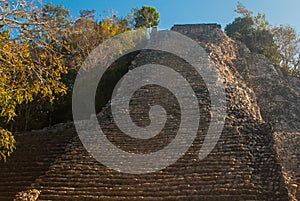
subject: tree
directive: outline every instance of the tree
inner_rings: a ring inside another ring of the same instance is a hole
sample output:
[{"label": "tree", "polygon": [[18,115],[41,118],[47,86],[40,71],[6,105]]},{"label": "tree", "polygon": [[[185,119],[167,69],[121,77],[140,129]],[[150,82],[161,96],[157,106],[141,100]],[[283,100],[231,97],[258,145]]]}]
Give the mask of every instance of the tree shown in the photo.
[{"label": "tree", "polygon": [[7,159],[12,153],[16,147],[15,148],[15,143],[16,143],[14,138],[11,132],[2,128],[0,128],[0,159],[6,161]]},{"label": "tree", "polygon": [[[53,111],[50,113],[53,119],[53,123],[57,123],[72,120],[72,92],[75,79],[79,69],[86,58],[99,44],[106,40],[123,32],[128,31],[128,20],[121,18],[114,14],[106,17],[99,22],[94,18],[95,12],[93,11],[85,10],[80,12],[82,16],[75,21],[71,29],[71,33],[64,39],[65,43],[71,48],[64,55],[64,62],[68,67],[68,74],[63,75],[63,81],[68,87],[67,95],[60,98],[59,101],[53,104]],[[101,109],[107,102],[111,95],[109,90],[119,74],[126,71],[123,64],[122,70],[117,67],[118,71],[110,71],[104,76],[106,81],[105,88],[102,93],[97,96],[96,107]],[[126,44],[120,44],[120,51],[124,48],[129,48],[130,45]]]},{"label": "tree", "polygon": [[[45,4],[41,9],[41,13],[39,21],[46,21],[52,25],[57,30],[51,30],[52,34],[51,38],[47,37],[51,34],[49,32],[43,34],[39,40],[46,40],[47,44],[52,44],[52,48],[53,56],[59,56],[63,60],[68,51],[63,39],[65,37],[69,34],[68,31],[72,27],[72,22],[70,18],[70,12],[62,6],[58,6],[51,4]],[[10,126],[13,130],[22,131],[34,129],[40,129],[46,126],[50,126],[53,122],[52,113],[53,109],[54,101],[49,101],[43,98],[39,98],[27,103],[23,103],[17,106],[17,115],[14,119],[14,121],[10,122]],[[37,48],[33,48],[36,45],[34,43],[30,45],[33,49],[31,54],[35,55]],[[60,101],[60,94],[56,98],[55,102]],[[65,84],[63,79],[59,81]],[[65,67],[65,62],[61,62]],[[50,61],[48,61],[49,65],[51,66]],[[64,75],[62,74],[62,79]]]},{"label": "tree", "polygon": [[259,13],[258,12],[257,16],[254,16],[253,19],[253,23],[254,21],[253,25],[256,30],[270,30],[271,28],[271,26],[269,22],[267,21],[266,16],[265,14]]},{"label": "tree", "polygon": [[[5,0],[0,2],[0,16],[1,20],[0,29],[0,160],[5,160],[12,152],[15,148],[15,141],[11,131],[33,129],[37,128],[52,120],[51,116],[56,120],[52,123],[57,123],[69,120],[70,115],[65,117],[66,114],[71,114],[71,102],[72,90],[77,72],[82,63],[92,50],[105,40],[110,38],[118,34],[128,30],[128,20],[120,18],[114,15],[99,22],[94,17],[95,11],[84,10],[80,12],[80,18],[73,22],[70,18],[70,12],[62,6],[56,6],[52,4],[41,5],[30,3],[26,0]],[[132,60],[125,58],[124,61],[120,62],[115,70],[111,70],[106,74],[104,87],[111,89],[111,83],[115,83],[121,75],[126,72],[126,65]],[[117,44],[121,51],[128,49],[136,44],[130,38],[122,44]],[[154,22],[147,21],[148,26],[153,26],[158,24],[157,16],[154,12],[153,18]],[[101,94],[103,103],[108,100],[110,89]],[[33,125],[34,119],[38,119],[39,125]],[[144,38],[137,35],[138,40]],[[133,36],[137,33],[131,32]]]},{"label": "tree", "polygon": [[[8,95],[9,91],[5,91],[7,87],[6,81],[7,77],[3,68],[1,66],[0,69],[0,113],[1,111],[0,116],[2,120],[3,121],[5,117],[12,115],[14,111],[13,112],[14,108],[9,106],[10,100],[10,96]],[[13,136],[11,132],[7,130],[2,128],[0,123],[0,160],[2,160],[6,161],[6,158],[12,153],[15,148],[15,141]],[[3,41],[8,40],[9,36],[8,32],[1,31],[0,36],[0,49],[2,49],[5,47],[5,43]],[[2,57],[3,52],[0,52],[0,57]],[[0,65],[2,66],[3,61],[2,63],[0,60]]]},{"label": "tree", "polygon": [[95,18],[95,16],[96,10],[80,10],[80,18],[84,18],[91,19],[93,22]]},{"label": "tree", "polygon": [[258,13],[258,15],[253,17],[252,12],[248,10],[239,2],[236,12],[242,15],[242,17],[238,17],[231,23],[226,26],[225,31],[227,35],[235,39],[245,43],[250,50],[257,53],[265,55],[271,62],[275,64],[279,64],[280,60],[280,56],[277,45],[274,40],[274,36],[270,28],[271,27],[269,23],[266,19],[266,15],[264,14]]},{"label": "tree", "polygon": [[61,81],[61,75],[66,73],[67,69],[63,62],[62,56],[58,48],[63,46],[61,39],[65,33],[64,27],[61,26],[61,20],[52,19],[48,18],[50,14],[37,5],[31,4],[25,0],[7,1],[0,1],[0,13],[2,30],[0,30],[0,69],[1,73],[0,78],[0,158],[5,161],[15,147],[15,142],[11,133],[7,128],[8,123],[13,121],[18,113],[18,109],[21,105],[30,103],[39,100],[52,102],[58,97],[66,93],[66,87]]},{"label": "tree", "polygon": [[235,10],[234,11],[239,14],[240,14],[244,17],[251,17],[253,13],[253,12],[249,10],[240,2],[238,2],[237,9]]},{"label": "tree", "polygon": [[277,44],[279,49],[281,58],[280,65],[284,72],[293,76],[298,76],[299,78],[300,64],[300,38],[298,38],[295,29],[288,25],[281,25],[278,27],[274,27],[272,30],[276,44]]},{"label": "tree", "polygon": [[239,40],[243,42],[247,41],[247,39],[253,33],[254,29],[253,27],[254,23],[251,17],[247,16],[248,17],[241,17],[235,18],[235,19],[232,23],[228,24],[225,28],[225,32],[226,32],[228,36],[232,37],[237,40]]},{"label": "tree", "polygon": [[69,19],[70,15],[70,11],[64,8],[62,5],[58,6],[51,4],[53,3],[47,3],[49,4],[45,4],[42,9],[42,15],[44,19],[51,21],[57,21],[59,22],[61,27],[64,27],[70,24],[70,20]]},{"label": "tree", "polygon": [[160,15],[157,11],[156,8],[149,6],[143,6],[141,9],[137,8],[134,9],[134,11],[133,16],[135,29],[136,28],[144,27],[149,28],[160,25],[159,24],[159,21]]},{"label": "tree", "polygon": [[270,30],[264,29],[256,29],[254,32],[254,36],[252,40],[252,45],[251,47],[253,51],[266,56],[273,64],[278,65],[279,65],[280,61],[280,52],[279,52],[277,44],[275,43],[274,36]]},{"label": "tree", "polygon": [[235,39],[244,42],[248,46],[251,51],[263,54],[272,62],[277,65],[281,67],[282,72],[286,75],[292,75],[290,76],[300,77],[300,39],[297,35],[296,31],[291,27],[287,25],[281,25],[277,27],[272,27],[266,18],[265,14],[258,13],[257,16],[252,16],[252,12],[248,10],[240,3],[238,4],[236,12],[242,15],[242,17],[238,17],[231,23],[226,26],[225,30],[228,35],[229,36]]},{"label": "tree", "polygon": [[74,22],[74,25],[71,30],[71,34],[66,38],[66,42],[70,47],[70,51],[71,55],[65,60],[68,66],[76,71],[78,70],[84,60],[91,52],[94,49],[101,43],[106,40],[116,35],[124,32],[128,30],[128,24],[127,20],[120,18],[115,15],[106,18],[99,22],[96,21],[94,16],[96,12],[92,11],[84,10],[86,11],[81,11],[81,17]]}]

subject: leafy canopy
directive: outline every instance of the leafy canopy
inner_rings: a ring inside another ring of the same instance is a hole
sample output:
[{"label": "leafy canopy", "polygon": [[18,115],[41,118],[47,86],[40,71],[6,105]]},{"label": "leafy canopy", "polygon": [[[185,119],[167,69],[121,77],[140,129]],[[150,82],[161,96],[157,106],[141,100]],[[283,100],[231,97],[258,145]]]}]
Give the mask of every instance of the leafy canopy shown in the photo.
[{"label": "leafy canopy", "polygon": [[[131,20],[136,28],[144,27],[149,28],[159,25],[159,13],[152,6],[144,6],[139,9],[134,9],[134,15],[125,19],[113,15],[99,21],[95,18],[96,10],[81,10],[79,19],[71,20],[70,11],[63,7],[50,4],[43,5],[25,0],[2,0],[0,4],[1,23],[0,28],[0,160],[6,160],[16,147],[12,131],[21,131],[40,128],[69,120],[71,120],[71,104],[72,90],[78,70],[85,58],[102,42],[116,35],[130,30]],[[104,88],[97,97],[97,103],[96,108],[100,110],[110,98],[112,87],[127,70],[126,66],[130,64],[133,55],[122,60],[109,70],[101,84]],[[135,45],[133,40],[129,39],[123,44],[117,44],[120,52]],[[132,36],[139,39],[145,38],[131,31]]]},{"label": "leafy canopy", "polygon": [[134,11],[133,17],[135,22],[134,24],[135,28],[139,28],[144,27],[149,28],[160,25],[159,24],[159,21],[160,15],[156,9],[156,8],[149,6],[144,6],[141,8],[135,8]]},{"label": "leafy canopy", "polygon": [[258,15],[253,17],[252,12],[247,9],[239,2],[237,8],[236,12],[242,15],[242,17],[238,17],[234,19],[234,21],[226,26],[225,31],[227,35],[246,44],[249,49],[254,52],[265,55],[272,63],[276,64],[280,64],[280,54],[278,50],[277,44],[276,44],[274,39],[274,35],[270,29],[270,25],[266,18],[265,14],[258,13]]},{"label": "leafy canopy", "polygon": [[[67,72],[67,68],[64,64],[59,48],[61,48],[60,42],[60,38],[64,33],[64,29],[61,25],[61,20],[49,20],[51,15],[48,9],[42,9],[35,5],[29,3],[25,0],[17,0],[15,1],[0,1],[0,16],[2,16],[2,30],[0,30],[0,110],[0,159],[5,160],[11,153],[15,147],[15,142],[11,133],[12,132],[2,127],[14,120],[21,105],[30,103],[37,100],[52,102],[58,97],[66,93],[66,87],[61,80],[61,75]],[[50,10],[52,12],[54,7],[52,6]]]},{"label": "leafy canopy", "polygon": [[279,66],[284,74],[297,77],[300,77],[300,38],[298,37],[295,29],[288,25],[282,25],[273,27],[267,20],[265,14],[258,13],[256,16],[252,16],[253,13],[250,11],[243,5],[239,2],[235,11],[236,12],[242,15],[242,17],[238,17],[231,23],[226,26],[225,30],[228,36],[245,43],[251,51],[265,55],[270,61]]}]

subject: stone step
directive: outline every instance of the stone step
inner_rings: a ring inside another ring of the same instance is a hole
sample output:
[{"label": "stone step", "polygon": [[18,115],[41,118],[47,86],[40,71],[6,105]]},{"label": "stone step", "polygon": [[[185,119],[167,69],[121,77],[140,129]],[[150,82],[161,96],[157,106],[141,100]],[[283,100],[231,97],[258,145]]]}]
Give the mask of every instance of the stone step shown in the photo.
[{"label": "stone step", "polygon": [[264,200],[262,199],[258,199],[257,196],[253,195],[242,194],[240,195],[198,195],[176,196],[169,196],[163,197],[147,196],[149,197],[141,196],[73,196],[51,195],[53,196],[47,195],[46,196],[42,195],[40,196],[39,201],[46,201],[53,200],[65,201],[69,200],[76,201],[130,201],[138,201],[142,200],[151,201],[157,201],[161,200],[166,201],[172,201],[176,200],[181,201],[231,201],[255,201]]}]

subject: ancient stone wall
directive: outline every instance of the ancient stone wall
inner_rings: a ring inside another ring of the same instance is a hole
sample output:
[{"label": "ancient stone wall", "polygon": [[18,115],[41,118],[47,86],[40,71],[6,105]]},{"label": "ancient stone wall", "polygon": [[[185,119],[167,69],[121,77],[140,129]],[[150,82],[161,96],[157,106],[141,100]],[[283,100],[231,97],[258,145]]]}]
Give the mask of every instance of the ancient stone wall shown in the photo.
[{"label": "ancient stone wall", "polygon": [[192,24],[188,25],[175,25],[170,29],[173,31],[175,31],[185,35],[193,39],[204,40],[204,41],[215,40],[219,41],[218,40],[222,39],[224,34],[221,29],[221,26],[217,24]]},{"label": "ancient stone wall", "polygon": [[291,197],[295,200],[300,200],[300,177],[299,173],[300,161],[300,156],[297,152],[300,140],[300,87],[299,89],[300,79],[284,76],[279,68],[267,60],[265,56],[253,53],[242,43],[237,43],[238,56],[235,62],[236,69],[242,75],[248,86],[253,89],[257,97],[258,103],[263,119],[271,123],[274,129],[275,140],[279,159],[281,163]]},{"label": "ancient stone wall", "polygon": [[[280,201],[289,199],[281,167],[277,155],[274,138],[274,131],[271,125],[265,121],[260,106],[264,106],[255,93],[259,88],[252,89],[247,79],[236,63],[239,57],[239,45],[223,33],[220,26],[216,24],[205,25],[176,25],[171,29],[182,33],[196,40],[207,52],[216,65],[218,73],[223,81],[226,93],[227,113],[224,130],[215,148],[209,156],[203,160],[199,160],[199,151],[207,132],[207,127],[210,121],[210,104],[209,93],[200,75],[196,75],[185,61],[171,54],[152,50],[142,51],[135,59],[129,69],[133,69],[144,64],[153,63],[169,66],[186,77],[195,92],[200,103],[202,121],[197,133],[197,137],[188,151],[177,162],[163,170],[147,174],[135,175],[122,173],[108,168],[98,162],[85,150],[78,137],[71,138],[76,134],[73,128],[61,126],[27,134],[25,142],[31,142],[34,147],[46,146],[41,141],[45,139],[51,153],[42,152],[41,156],[33,151],[26,152],[26,157],[16,153],[8,163],[0,166],[1,181],[0,190],[0,200],[7,200],[13,197],[12,192],[28,189],[36,189],[41,191],[39,200],[137,200],[205,200],[209,201],[258,200]],[[174,139],[181,118],[178,103],[171,93],[156,86],[151,86],[140,89],[134,96],[131,102],[131,114],[134,122],[141,126],[149,125],[149,118],[148,114],[150,106],[157,104],[162,105],[167,112],[167,122],[164,129],[156,136],[148,141],[135,139],[122,133],[114,122],[109,104],[98,116],[99,122],[108,139],[118,147],[128,152],[135,153],[147,153],[159,150]],[[18,187],[9,181],[9,176],[17,175]],[[65,132],[69,135],[68,139],[62,140],[59,136]],[[39,171],[33,168],[36,164],[40,164],[44,168]],[[51,157],[51,164],[42,161]],[[261,64],[265,64],[267,60],[260,59]],[[44,131],[49,137],[39,135]],[[23,166],[28,166],[28,171],[23,171]],[[26,144],[22,144],[23,150],[27,150]],[[34,164],[29,161],[36,157]],[[114,155],[109,160],[117,160]],[[246,56],[252,53],[248,52]]]},{"label": "ancient stone wall", "polygon": [[275,136],[276,147],[278,155],[279,161],[281,164],[286,182],[289,189],[291,200],[299,200],[300,194],[299,176],[300,158],[296,148],[299,144],[300,126],[300,115],[299,104],[300,90],[299,86],[300,80],[296,78],[292,78],[284,76],[279,68],[271,63],[265,56],[253,53],[241,42],[232,40],[227,37],[223,38],[221,44],[215,42],[215,40],[200,42],[212,54],[212,58],[218,58],[222,64],[228,64],[234,69],[235,75],[234,76],[239,79],[239,82],[244,82],[255,94],[255,99],[257,100],[258,108],[262,116],[263,120],[270,123],[274,129],[273,136]]},{"label": "ancient stone wall", "polygon": [[300,138],[300,133],[298,132],[275,132],[275,136],[276,148],[278,153],[279,161],[281,162],[283,169],[283,171],[287,186],[288,186],[289,190],[290,197],[292,198],[291,200],[295,201],[300,200],[300,154],[299,150]]}]

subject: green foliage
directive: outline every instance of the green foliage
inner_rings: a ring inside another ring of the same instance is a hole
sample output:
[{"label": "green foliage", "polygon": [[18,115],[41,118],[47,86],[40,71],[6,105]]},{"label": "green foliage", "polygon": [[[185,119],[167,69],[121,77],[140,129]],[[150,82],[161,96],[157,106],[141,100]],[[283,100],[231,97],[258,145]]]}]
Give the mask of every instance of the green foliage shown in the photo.
[{"label": "green foliage", "polygon": [[254,30],[253,26],[254,22],[253,22],[252,18],[247,16],[248,17],[241,17],[235,18],[235,20],[233,22],[226,26],[225,31],[226,32],[228,36],[232,37],[237,40],[244,41],[246,41],[253,32]]},{"label": "green foliage", "polygon": [[257,53],[265,55],[271,62],[275,64],[279,64],[280,60],[280,56],[277,45],[274,40],[274,36],[272,32],[267,28],[269,28],[269,24],[266,19],[266,16],[262,14],[259,14],[255,17],[248,16],[235,18],[235,20],[231,23],[226,26],[225,31],[227,35],[235,39],[245,43],[250,50]]},{"label": "green foliage", "polygon": [[226,26],[225,30],[228,36],[245,43],[251,51],[265,55],[270,61],[277,65],[281,67],[282,72],[286,75],[300,77],[300,38],[298,38],[295,29],[287,25],[285,26],[281,25],[277,27],[272,27],[266,18],[265,14],[258,13],[257,16],[252,16],[252,12],[248,10],[240,2],[238,4],[236,12],[242,15],[242,17],[238,17],[231,23]]},{"label": "green foliage", "polygon": [[259,13],[258,12],[257,16],[254,16],[253,18],[254,24],[254,28],[257,30],[270,30],[271,26],[269,22],[267,21],[266,16],[265,14]]},{"label": "green foliage", "polygon": [[70,13],[70,11],[64,8],[65,7],[61,5],[59,6],[54,5],[51,3],[47,3],[49,4],[45,4],[42,9],[43,16],[48,17],[50,19],[64,19],[64,20],[69,17]]},{"label": "green foliage", "polygon": [[139,28],[144,27],[149,28],[160,25],[159,24],[159,21],[160,15],[157,11],[156,8],[149,6],[144,6],[141,8],[135,8],[134,11],[133,17],[135,22],[134,23],[135,28]]}]

